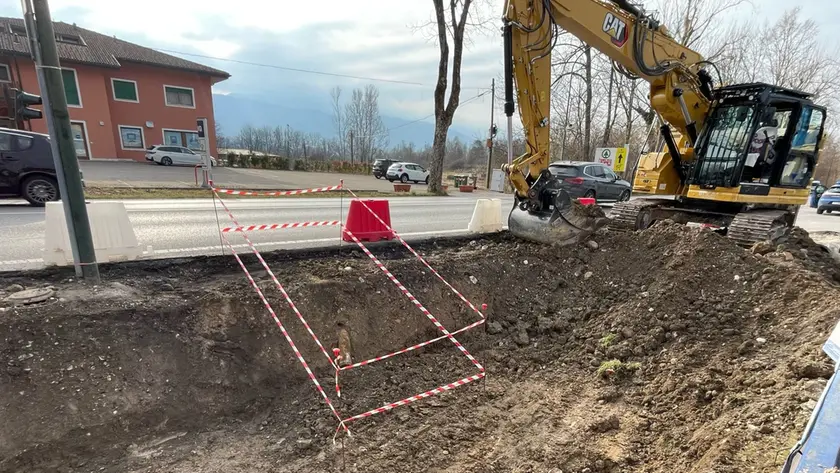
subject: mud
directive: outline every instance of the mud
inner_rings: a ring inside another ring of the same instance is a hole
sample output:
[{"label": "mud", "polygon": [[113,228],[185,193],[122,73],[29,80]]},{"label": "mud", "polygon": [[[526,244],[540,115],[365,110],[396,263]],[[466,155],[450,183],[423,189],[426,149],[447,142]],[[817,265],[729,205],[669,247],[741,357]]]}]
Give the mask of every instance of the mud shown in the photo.
[{"label": "mud", "polygon": [[[643,232],[616,235],[603,230],[583,244],[555,249],[504,237],[432,241],[418,246],[431,263],[473,302],[488,304],[488,325],[457,337],[488,368],[486,380],[350,424],[352,435],[332,440],[337,425],[268,314],[230,256],[104,266],[102,286],[85,287],[72,280],[72,273],[57,270],[6,276],[0,287],[8,290],[52,286],[57,293],[47,302],[25,306],[0,305],[0,472],[339,472],[666,472],[775,472],[802,429],[832,367],[819,348],[840,316],[835,263],[812,250],[806,233],[762,255],[738,247],[714,233],[662,222]],[[342,329],[348,332],[355,362],[439,335],[432,324],[360,252],[347,249],[273,253],[266,257],[328,350],[338,345]],[[333,372],[254,258],[245,259],[305,357],[342,414],[352,415],[474,373],[476,368],[447,341],[342,374],[342,399],[333,393]],[[376,246],[373,251],[443,324],[452,330],[476,320],[474,315],[416,260],[393,246]]]}]

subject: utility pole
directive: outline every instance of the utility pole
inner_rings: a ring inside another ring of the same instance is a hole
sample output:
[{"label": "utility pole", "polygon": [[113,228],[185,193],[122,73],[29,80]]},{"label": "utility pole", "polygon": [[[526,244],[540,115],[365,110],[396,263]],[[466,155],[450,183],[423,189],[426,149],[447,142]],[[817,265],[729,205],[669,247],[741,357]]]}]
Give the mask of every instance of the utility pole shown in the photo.
[{"label": "utility pole", "polygon": [[[78,274],[93,283],[99,283],[100,279],[80,174],[78,160],[76,155],[71,126],[55,39],[55,34],[47,0],[31,0],[35,17],[35,41],[38,45],[42,64],[35,66],[41,70],[44,86],[42,93],[46,111],[50,116],[48,123],[53,122],[50,128],[51,140],[58,151],[60,166],[56,167],[59,183],[64,182],[65,189],[60,189],[65,208],[65,214],[68,218],[68,232],[71,242],[71,248],[75,244],[78,254],[78,259],[74,258]],[[24,4],[27,8],[30,0],[24,0]]]},{"label": "utility pole", "polygon": [[[37,39],[33,7],[29,0],[22,1],[24,13],[24,22],[29,43],[31,57],[36,66],[36,73],[42,97],[43,115],[47,124],[48,134],[52,137],[57,136],[49,97],[45,95],[46,87],[43,71],[40,49]],[[83,277],[79,256],[78,247],[75,237],[75,233],[68,200],[62,198],[62,203],[70,242],[71,252],[74,262],[76,277]],[[62,168],[57,139],[50,139],[50,145],[55,169],[58,170]],[[67,189],[63,172],[56,172],[60,195],[67,196]]]},{"label": "utility pole", "polygon": [[286,149],[287,159],[291,159],[290,146],[290,127],[287,123],[286,134]]},{"label": "utility pole", "polygon": [[495,79],[493,78],[491,82],[491,110],[490,123],[487,146],[488,148],[487,171],[486,178],[486,189],[490,189],[492,170],[492,165],[493,145],[495,134],[494,114],[495,98]]},{"label": "utility pole", "polygon": [[351,129],[349,133],[350,142],[350,146],[351,164],[354,164],[354,131]]}]

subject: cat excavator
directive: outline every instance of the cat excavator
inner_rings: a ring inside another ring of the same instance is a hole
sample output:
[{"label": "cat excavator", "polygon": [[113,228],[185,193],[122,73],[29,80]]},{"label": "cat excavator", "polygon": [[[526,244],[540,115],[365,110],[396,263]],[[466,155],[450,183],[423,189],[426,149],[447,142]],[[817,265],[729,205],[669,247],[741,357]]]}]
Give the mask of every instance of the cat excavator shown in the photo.
[{"label": "cat excavator", "polygon": [[551,72],[552,51],[563,29],[611,59],[616,70],[626,76],[647,81],[650,85],[649,102],[659,124],[663,150],[641,155],[633,184],[633,193],[649,197],[615,204],[609,224],[615,230],[645,229],[658,220],[665,219],[714,227],[744,246],[783,236],[793,225],[799,206],[806,203],[823,135],[826,109],[815,104],[807,93],[762,83],[723,86],[718,72],[717,84],[709,71],[717,66],[678,42],[663,25],[641,7],[626,0],[507,0],[504,17],[505,112],[508,123],[508,142],[512,143],[512,118],[515,112],[514,81],[527,150],[515,159],[510,148],[504,170],[516,194],[509,220],[509,231],[522,238],[549,244],[567,244],[594,230],[601,224],[562,189],[562,177],[554,176],[549,165]]}]

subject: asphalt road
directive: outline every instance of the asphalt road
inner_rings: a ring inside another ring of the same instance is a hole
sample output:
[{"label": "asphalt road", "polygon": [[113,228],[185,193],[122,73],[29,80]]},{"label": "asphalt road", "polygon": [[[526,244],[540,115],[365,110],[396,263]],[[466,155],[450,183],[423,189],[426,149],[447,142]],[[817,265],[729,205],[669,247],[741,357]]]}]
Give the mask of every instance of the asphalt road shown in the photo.
[{"label": "asphalt road", "polygon": [[[337,185],[342,178],[348,188],[355,190],[393,191],[393,184],[383,179],[377,179],[370,175],[364,175],[247,169],[219,167],[213,169],[213,177],[216,184],[221,187],[261,189],[278,189],[283,190]],[[195,171],[193,167],[185,166],[162,166],[149,163],[100,161],[79,161],[87,185],[92,186],[123,187],[188,187],[195,186]],[[425,184],[411,184],[419,190],[426,190]]]},{"label": "asphalt road", "polygon": [[[221,253],[218,227],[234,227],[222,208],[218,207],[218,217],[211,200],[137,200],[124,202],[140,246],[149,251],[147,257],[155,258],[215,254]],[[465,233],[479,194],[439,197],[403,197],[390,199],[390,211],[393,227],[407,239]],[[0,271],[41,267],[45,227],[43,210],[23,205],[0,205],[0,240],[4,243],[0,248]],[[226,201],[240,225],[249,225],[346,219],[349,201],[335,198],[314,198],[310,199],[278,199]],[[311,228],[250,232],[251,240],[262,250],[326,246],[339,243],[339,227],[315,227]],[[230,234],[230,242],[245,249],[245,242],[241,235]]]},{"label": "asphalt road", "polygon": [[[156,258],[216,254],[222,252],[217,228],[234,226],[220,207],[216,213],[211,200],[136,200],[124,202],[139,243],[148,252],[146,257]],[[409,240],[436,236],[464,234],[477,198],[489,196],[485,194],[466,194],[448,197],[403,197],[390,199],[392,226]],[[0,271],[42,267],[43,244],[45,229],[43,209],[33,208],[23,204],[7,204],[0,207]],[[292,222],[336,220],[341,216],[346,219],[348,201],[334,198],[317,199],[271,199],[226,201],[241,225],[250,225]],[[338,243],[340,230],[336,227],[318,227],[314,228],[250,232],[252,239],[261,250],[266,250],[326,246]],[[840,215],[834,214],[817,215],[814,209],[802,207],[796,224],[811,232],[826,231],[840,231]],[[242,235],[230,234],[231,241],[239,248],[246,249]]]}]

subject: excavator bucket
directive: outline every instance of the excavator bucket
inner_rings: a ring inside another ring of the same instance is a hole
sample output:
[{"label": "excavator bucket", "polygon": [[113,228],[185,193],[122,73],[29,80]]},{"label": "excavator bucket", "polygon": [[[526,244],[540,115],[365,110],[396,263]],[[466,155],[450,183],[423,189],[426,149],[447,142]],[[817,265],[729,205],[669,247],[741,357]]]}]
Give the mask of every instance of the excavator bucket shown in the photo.
[{"label": "excavator bucket", "polygon": [[562,246],[576,243],[590,235],[606,224],[608,220],[598,205],[584,205],[576,201],[572,201],[566,192],[561,190],[555,198],[555,205],[549,210],[538,212],[531,212],[520,209],[519,202],[515,201],[508,220],[509,231],[517,237],[530,241],[544,244]]}]

